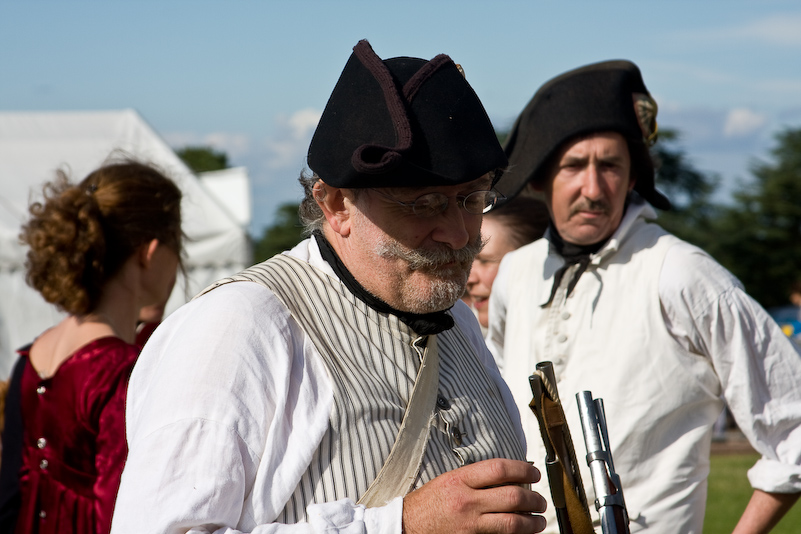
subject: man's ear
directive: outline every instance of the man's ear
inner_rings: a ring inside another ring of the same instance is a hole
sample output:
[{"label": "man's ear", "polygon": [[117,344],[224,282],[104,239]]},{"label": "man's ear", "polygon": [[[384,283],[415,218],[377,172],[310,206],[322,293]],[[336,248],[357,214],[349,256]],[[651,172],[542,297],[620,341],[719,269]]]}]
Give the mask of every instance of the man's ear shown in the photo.
[{"label": "man's ear", "polygon": [[315,200],[322,211],[331,229],[342,236],[346,238],[350,231],[353,205],[351,195],[346,195],[342,188],[333,187],[319,181],[313,186],[313,192]]},{"label": "man's ear", "polygon": [[631,192],[634,188],[636,184],[636,177],[634,177],[632,172],[630,172],[630,177],[628,187],[628,192]]},{"label": "man's ear", "polygon": [[138,253],[138,257],[140,265],[144,268],[148,268],[150,266],[157,247],[158,247],[159,243],[158,239],[152,239],[152,240],[143,244],[139,248]]}]

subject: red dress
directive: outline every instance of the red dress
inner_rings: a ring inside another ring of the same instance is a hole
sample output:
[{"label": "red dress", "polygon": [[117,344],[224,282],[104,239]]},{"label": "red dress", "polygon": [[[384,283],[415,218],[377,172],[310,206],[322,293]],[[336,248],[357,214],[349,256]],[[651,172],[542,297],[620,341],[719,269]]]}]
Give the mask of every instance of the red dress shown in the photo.
[{"label": "red dress", "polygon": [[[124,417],[125,399],[129,376],[138,354],[138,348],[115,337],[105,337],[93,341],[79,349],[65,360],[51,378],[41,379],[28,361],[23,372],[21,382],[21,405],[23,428],[22,465],[20,473],[21,506],[16,527],[16,533],[106,533],[110,531],[112,513],[127,452]],[[23,352],[22,356],[27,359],[29,353]]]}]

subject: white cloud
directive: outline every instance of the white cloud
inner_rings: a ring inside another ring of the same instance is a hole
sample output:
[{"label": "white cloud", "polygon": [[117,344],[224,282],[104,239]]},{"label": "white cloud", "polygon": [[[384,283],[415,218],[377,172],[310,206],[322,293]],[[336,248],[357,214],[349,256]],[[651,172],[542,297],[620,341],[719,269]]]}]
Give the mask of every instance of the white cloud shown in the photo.
[{"label": "white cloud", "polygon": [[305,139],[310,136],[310,135],[316,127],[321,117],[321,112],[311,108],[301,110],[290,116],[287,122],[291,127],[294,137],[298,139]]},{"label": "white cloud", "polygon": [[283,115],[277,117],[275,134],[265,140],[264,145],[268,152],[266,164],[269,168],[276,169],[288,167],[299,167],[299,163],[303,162],[308,145],[314,130],[321,116],[321,112],[313,109],[304,109],[287,116]]},{"label": "white cloud", "polygon": [[796,46],[801,45],[801,13],[786,13],[778,15],[773,15],[750,21],[746,23],[734,26],[714,28],[709,27],[699,30],[681,31],[676,34],[679,38],[699,42],[710,42],[730,41],[760,43],[777,46]]},{"label": "white cloud", "polygon": [[762,128],[767,122],[766,116],[746,108],[734,108],[728,114],[724,126],[723,132],[725,137],[738,137],[747,136],[756,132]]},{"label": "white cloud", "polygon": [[777,15],[754,21],[742,27],[731,29],[735,36],[750,38],[772,44],[781,45],[801,45],[801,14],[790,14],[788,15]]}]

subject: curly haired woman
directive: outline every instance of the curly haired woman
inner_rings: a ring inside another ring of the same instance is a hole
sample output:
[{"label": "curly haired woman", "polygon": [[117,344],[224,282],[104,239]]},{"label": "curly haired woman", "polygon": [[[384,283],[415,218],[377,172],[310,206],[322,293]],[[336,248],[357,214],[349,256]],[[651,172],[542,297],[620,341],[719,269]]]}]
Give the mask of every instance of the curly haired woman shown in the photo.
[{"label": "curly haired woman", "polygon": [[26,281],[48,301],[69,314],[63,321],[41,334],[30,346],[21,350],[8,399],[3,440],[1,528],[19,533],[107,533],[126,453],[124,409],[128,378],[139,351],[133,340],[140,308],[165,301],[173,288],[181,253],[181,192],[175,184],[150,166],[131,161],[108,164],[96,170],[77,185],[71,184],[63,173],[45,187],[45,200],[31,205],[29,222],[22,228],[21,240],[29,246]]}]

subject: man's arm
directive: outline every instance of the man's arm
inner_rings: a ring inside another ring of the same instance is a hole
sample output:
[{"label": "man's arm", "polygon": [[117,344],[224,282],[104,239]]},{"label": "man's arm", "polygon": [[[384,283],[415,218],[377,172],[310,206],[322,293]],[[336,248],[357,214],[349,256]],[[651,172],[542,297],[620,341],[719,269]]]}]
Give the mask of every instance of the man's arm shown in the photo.
[{"label": "man's arm", "polygon": [[763,308],[745,293],[738,281],[711,258],[687,244],[673,246],[666,258],[660,281],[660,295],[674,335],[677,329],[683,331],[691,350],[709,358],[720,381],[723,396],[737,423],[750,442],[763,456],[747,474],[755,491],[734,532],[768,532],[793,505],[801,494],[801,373],[801,355]]},{"label": "man's arm", "polygon": [[744,512],[734,530],[732,534],[767,534],[793,506],[798,499],[801,493],[769,493],[759,490],[755,490]]}]

